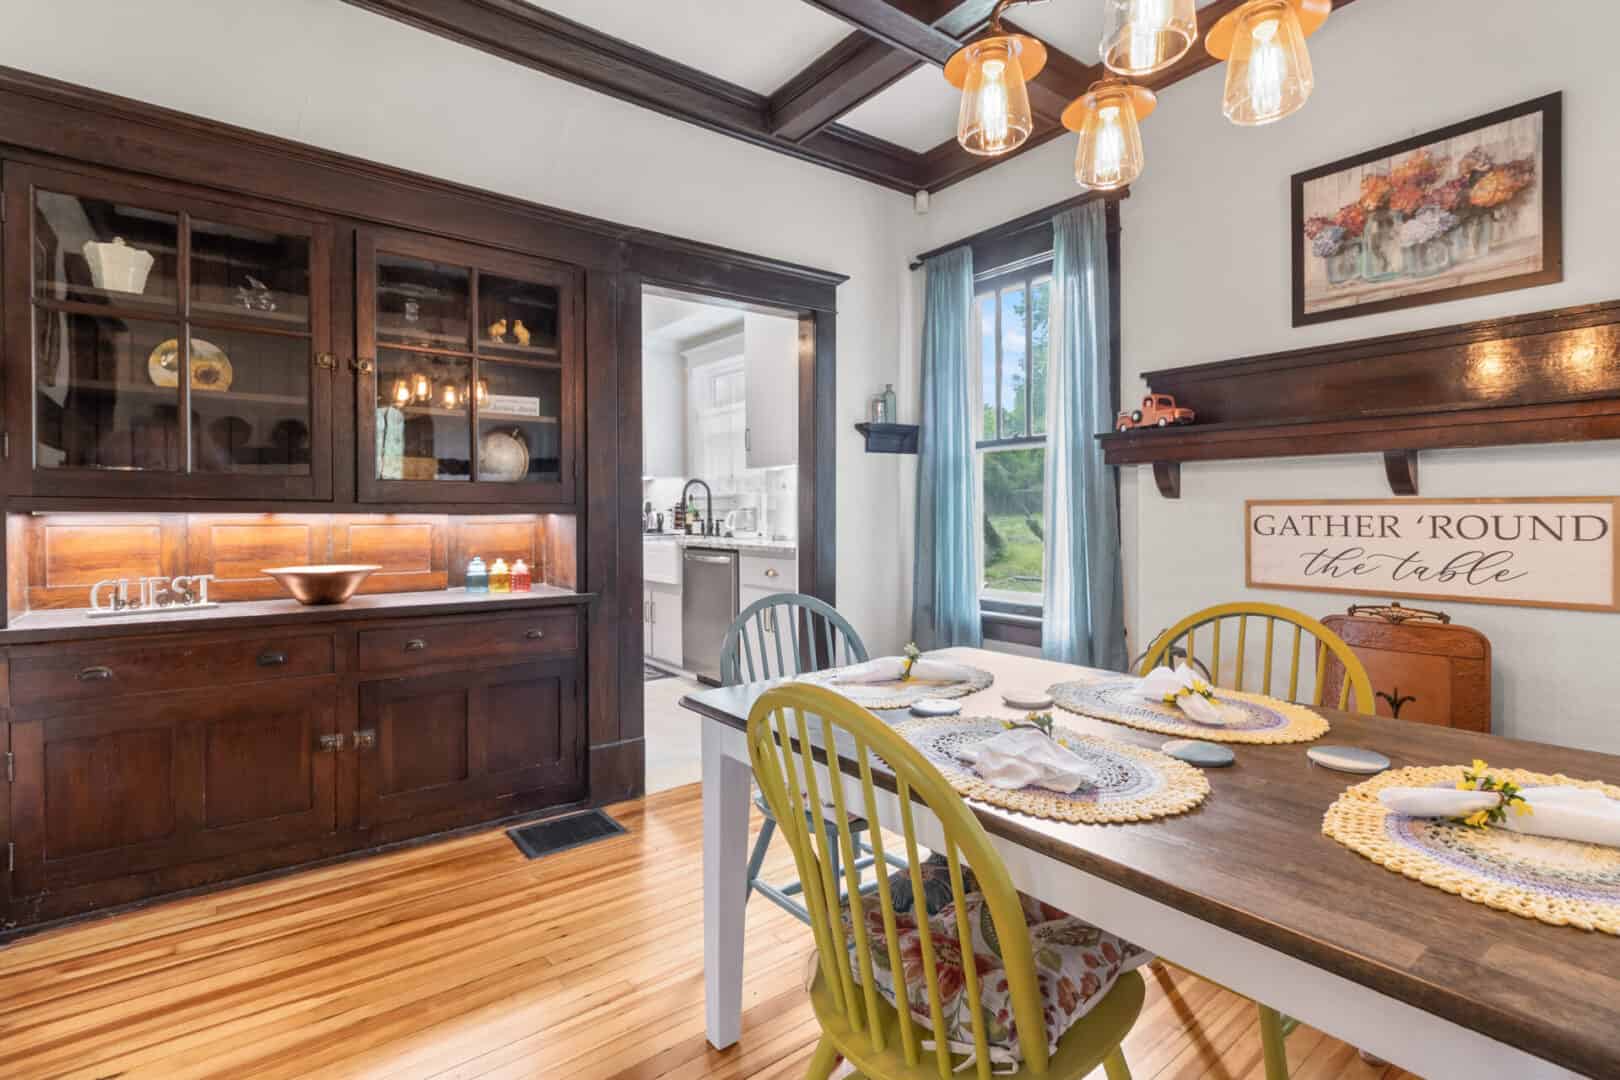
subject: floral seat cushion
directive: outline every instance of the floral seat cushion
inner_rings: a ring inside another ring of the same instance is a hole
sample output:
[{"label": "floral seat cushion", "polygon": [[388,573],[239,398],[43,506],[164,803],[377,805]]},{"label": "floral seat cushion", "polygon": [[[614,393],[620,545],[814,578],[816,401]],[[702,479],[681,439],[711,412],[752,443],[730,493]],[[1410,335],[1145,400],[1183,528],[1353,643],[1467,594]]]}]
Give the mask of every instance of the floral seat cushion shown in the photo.
[{"label": "floral seat cushion", "polygon": [[[964,903],[972,931],[974,962],[979,988],[978,1003],[967,1001],[965,973],[947,867],[943,858],[935,855],[923,868],[925,908],[934,950],[935,969],[949,1049],[958,1055],[975,1052],[970,1007],[982,1009],[991,1061],[997,1064],[1017,1064],[1022,1056],[997,934],[987,906],[970,871],[964,868]],[[1135,945],[1025,894],[1019,894],[1031,941],[1049,1049],[1054,1050],[1064,1033],[1102,1000],[1121,975],[1146,963],[1153,957]],[[914,1020],[931,1029],[919,920],[907,872],[896,873],[890,880],[902,973]],[[896,1004],[895,973],[891,968],[880,903],[874,894],[862,900],[877,989],[891,1005]],[[854,978],[861,979],[852,932],[849,956]]]}]

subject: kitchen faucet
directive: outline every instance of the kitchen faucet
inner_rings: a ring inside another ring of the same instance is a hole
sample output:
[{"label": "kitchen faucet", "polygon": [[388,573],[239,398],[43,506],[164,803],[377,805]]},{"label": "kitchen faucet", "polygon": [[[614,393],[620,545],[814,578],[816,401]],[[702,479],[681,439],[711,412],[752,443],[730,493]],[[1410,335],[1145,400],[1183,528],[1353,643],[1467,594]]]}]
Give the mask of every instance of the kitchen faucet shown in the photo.
[{"label": "kitchen faucet", "polygon": [[715,535],[714,520],[712,510],[712,492],[709,485],[701,479],[694,478],[688,480],[681,491],[680,504],[684,506],[687,502],[688,494],[694,485],[700,485],[705,493],[705,520],[700,518],[701,534],[707,536]]}]

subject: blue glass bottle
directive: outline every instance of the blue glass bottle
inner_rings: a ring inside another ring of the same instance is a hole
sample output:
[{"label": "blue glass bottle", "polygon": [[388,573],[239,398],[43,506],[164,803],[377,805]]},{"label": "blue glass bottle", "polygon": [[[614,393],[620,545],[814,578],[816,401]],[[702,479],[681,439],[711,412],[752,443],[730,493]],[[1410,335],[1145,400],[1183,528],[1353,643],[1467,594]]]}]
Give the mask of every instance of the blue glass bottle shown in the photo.
[{"label": "blue glass bottle", "polygon": [[489,593],[489,578],[487,569],[481,558],[474,556],[468,563],[466,571],[466,590],[470,593]]}]

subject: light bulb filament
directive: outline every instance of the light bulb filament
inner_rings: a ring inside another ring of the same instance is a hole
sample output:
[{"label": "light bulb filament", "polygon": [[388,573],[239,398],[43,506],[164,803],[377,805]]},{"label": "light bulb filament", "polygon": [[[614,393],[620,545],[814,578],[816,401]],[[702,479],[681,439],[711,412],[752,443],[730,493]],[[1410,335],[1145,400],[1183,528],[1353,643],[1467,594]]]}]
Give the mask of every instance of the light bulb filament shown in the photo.
[{"label": "light bulb filament", "polygon": [[1254,114],[1260,118],[1273,117],[1282,110],[1284,91],[1283,83],[1287,76],[1287,63],[1283,51],[1277,42],[1278,22],[1274,19],[1257,23],[1252,32],[1253,47],[1248,72],[1249,93]]},{"label": "light bulb filament", "polygon": [[1096,136],[1095,167],[1096,178],[1100,183],[1115,185],[1120,184],[1125,149],[1120,120],[1120,111],[1118,107],[1106,107],[1099,111],[1099,129]]},{"label": "light bulb filament", "polygon": [[1008,143],[1009,127],[1009,107],[1006,83],[1005,62],[1001,60],[988,60],[983,64],[980,94],[979,114],[982,119],[982,138],[986,149],[995,150],[1003,147]]}]

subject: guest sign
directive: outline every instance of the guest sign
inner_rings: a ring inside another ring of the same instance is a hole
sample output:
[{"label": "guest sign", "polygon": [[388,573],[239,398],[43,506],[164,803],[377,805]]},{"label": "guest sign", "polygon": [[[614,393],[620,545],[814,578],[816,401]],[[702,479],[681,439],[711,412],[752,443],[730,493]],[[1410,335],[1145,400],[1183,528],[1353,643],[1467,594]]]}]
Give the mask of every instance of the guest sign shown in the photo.
[{"label": "guest sign", "polygon": [[1604,611],[1620,610],[1616,578],[1617,520],[1620,516],[1620,497],[1573,497],[1464,500],[1422,499],[1297,501],[1251,500],[1246,503],[1246,581],[1250,587]]}]

